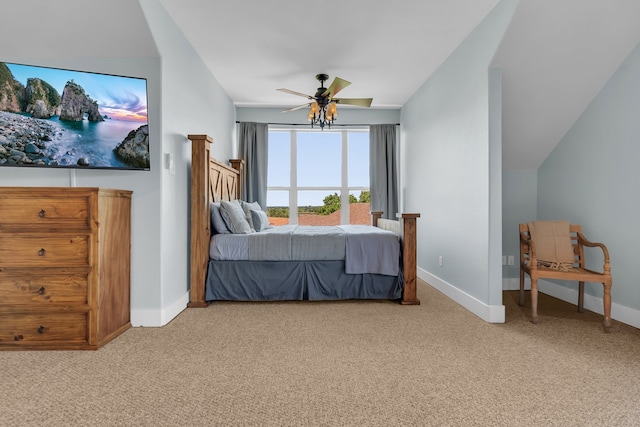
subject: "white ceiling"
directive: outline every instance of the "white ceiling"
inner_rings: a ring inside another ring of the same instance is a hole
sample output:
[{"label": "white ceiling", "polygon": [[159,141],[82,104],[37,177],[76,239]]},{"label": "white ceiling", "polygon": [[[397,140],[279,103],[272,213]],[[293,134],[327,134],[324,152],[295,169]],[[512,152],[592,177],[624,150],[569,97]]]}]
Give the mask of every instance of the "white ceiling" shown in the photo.
[{"label": "white ceiling", "polygon": [[199,0],[159,0],[203,59],[237,106],[267,106],[286,107],[304,103],[304,99],[276,91],[282,87],[312,95],[319,84],[314,75],[321,73],[329,74],[331,81],[335,75],[353,83],[339,95],[346,98],[373,97],[372,107],[400,108],[499,1],[497,0],[404,0],[399,2],[386,0],[270,0],[217,1]]},{"label": "white ceiling", "polygon": [[[400,108],[496,5],[499,0],[407,0],[400,2],[384,0],[327,0],[323,2],[292,0],[207,1],[203,0],[160,0],[237,106],[289,107],[301,104],[305,100],[274,90],[281,87],[312,95],[319,85],[314,75],[324,73],[351,81],[352,85],[342,91],[340,97],[373,97],[372,108]],[[503,166],[507,169],[537,169],[609,78],[640,40],[640,0],[521,0],[492,65],[503,69]]]},{"label": "white ceiling", "polygon": [[[497,4],[500,0],[326,0],[322,2],[303,0],[156,0],[162,4],[237,106],[289,107],[303,103],[303,98],[276,91],[280,86],[311,95],[318,86],[315,75],[322,72],[353,82],[339,94],[346,98],[373,97],[372,108],[400,108]],[[640,0],[519,0],[519,5],[492,64],[503,69],[503,166],[508,169],[537,169],[612,74],[640,41]],[[0,26],[0,40],[14,40],[0,46],[0,61],[24,57],[26,45],[28,58],[94,57],[96,42],[103,58],[145,56],[156,49],[150,33],[138,31],[146,25],[137,1],[111,0],[107,2],[88,2],[84,0],[61,0],[52,3],[38,0],[3,1],[3,20]],[[109,34],[107,41],[98,36]]]}]

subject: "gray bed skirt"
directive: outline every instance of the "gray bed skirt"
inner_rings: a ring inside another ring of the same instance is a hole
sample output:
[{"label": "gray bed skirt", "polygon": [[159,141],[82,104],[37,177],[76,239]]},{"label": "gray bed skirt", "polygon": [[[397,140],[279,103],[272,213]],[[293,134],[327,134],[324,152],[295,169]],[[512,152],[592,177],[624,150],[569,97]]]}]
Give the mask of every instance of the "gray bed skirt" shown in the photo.
[{"label": "gray bed skirt", "polygon": [[307,300],[385,299],[395,300],[402,297],[402,276],[391,276],[375,274],[345,274],[345,261],[218,261],[210,260],[208,266],[205,297],[207,301],[225,300],[244,301]]}]

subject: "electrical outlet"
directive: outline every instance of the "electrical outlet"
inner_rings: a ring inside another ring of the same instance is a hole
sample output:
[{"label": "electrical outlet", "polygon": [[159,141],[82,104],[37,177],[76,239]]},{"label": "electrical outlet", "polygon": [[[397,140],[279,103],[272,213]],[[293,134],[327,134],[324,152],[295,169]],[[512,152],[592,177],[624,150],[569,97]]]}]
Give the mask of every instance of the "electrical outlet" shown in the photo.
[{"label": "electrical outlet", "polygon": [[440,267],[443,267],[443,256],[439,256],[439,258],[438,262]]},{"label": "electrical outlet", "polygon": [[513,255],[509,255],[508,258],[508,265],[514,265],[514,257]]}]

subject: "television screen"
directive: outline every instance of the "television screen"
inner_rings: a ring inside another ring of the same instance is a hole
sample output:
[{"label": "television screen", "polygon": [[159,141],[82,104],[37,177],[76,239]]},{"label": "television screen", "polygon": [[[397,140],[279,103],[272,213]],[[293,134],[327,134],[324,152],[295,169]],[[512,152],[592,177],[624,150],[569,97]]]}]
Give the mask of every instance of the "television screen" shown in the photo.
[{"label": "television screen", "polygon": [[0,62],[0,166],[116,169],[149,170],[150,164],[147,113],[147,79],[28,65]]}]

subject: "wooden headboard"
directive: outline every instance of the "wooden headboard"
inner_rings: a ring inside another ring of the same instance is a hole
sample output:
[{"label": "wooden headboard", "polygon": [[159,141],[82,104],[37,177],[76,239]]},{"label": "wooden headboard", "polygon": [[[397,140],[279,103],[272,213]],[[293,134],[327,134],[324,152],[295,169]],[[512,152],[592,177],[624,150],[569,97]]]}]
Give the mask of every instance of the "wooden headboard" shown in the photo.
[{"label": "wooden headboard", "polygon": [[192,143],[191,186],[191,222],[190,233],[191,237],[190,276],[190,298],[189,307],[202,307],[207,305],[204,293],[204,286],[209,256],[209,244],[211,236],[210,203],[222,200],[232,200],[241,198],[244,161],[240,159],[230,160],[231,166],[226,165],[217,161],[211,157],[211,146],[213,139],[207,135],[197,135],[191,134],[187,136]]}]

